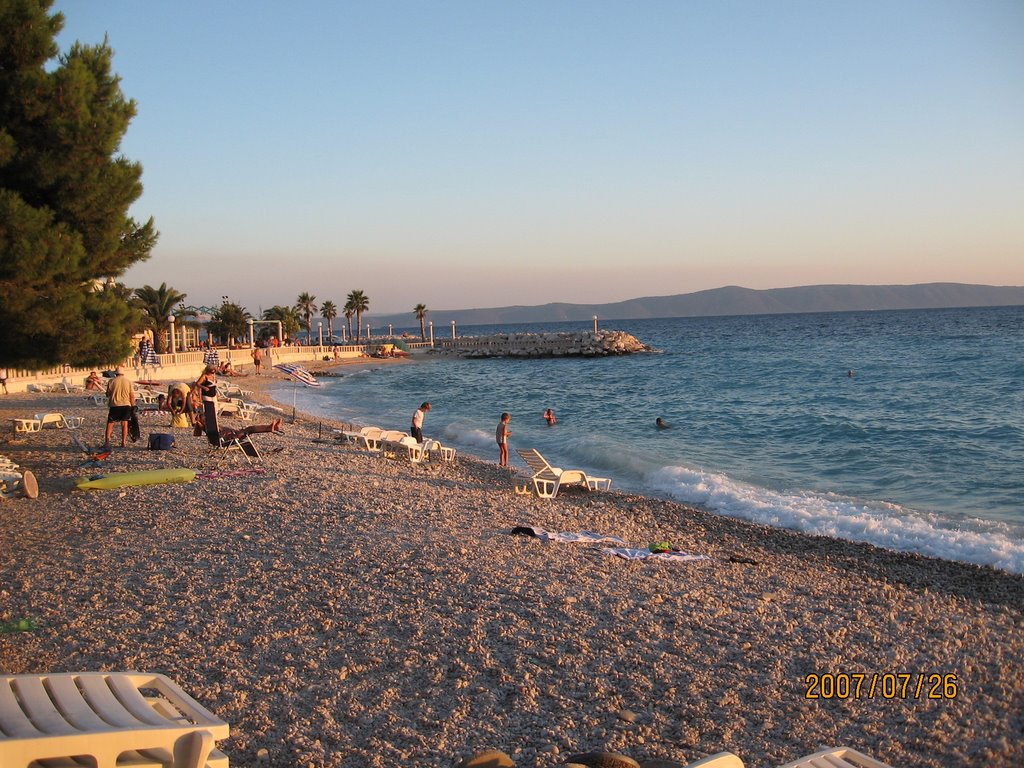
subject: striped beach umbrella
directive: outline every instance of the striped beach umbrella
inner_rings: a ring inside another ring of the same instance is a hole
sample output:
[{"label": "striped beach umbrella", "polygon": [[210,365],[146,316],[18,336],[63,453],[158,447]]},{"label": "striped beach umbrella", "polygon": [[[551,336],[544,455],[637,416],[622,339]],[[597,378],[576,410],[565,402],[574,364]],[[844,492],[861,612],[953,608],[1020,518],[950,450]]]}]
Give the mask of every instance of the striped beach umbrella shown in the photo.
[{"label": "striped beach umbrella", "polygon": [[144,340],[140,345],[140,362],[143,367],[154,367],[159,365],[159,360],[152,344],[147,341],[149,340]]},{"label": "striped beach umbrella", "polygon": [[207,365],[219,366],[220,362],[219,359],[219,355],[216,349],[212,348],[208,348],[204,354],[203,359],[204,364]]},{"label": "striped beach umbrella", "polygon": [[283,372],[307,386],[314,387],[321,387],[320,382],[309,372],[301,366],[294,364],[277,364],[272,367]]}]

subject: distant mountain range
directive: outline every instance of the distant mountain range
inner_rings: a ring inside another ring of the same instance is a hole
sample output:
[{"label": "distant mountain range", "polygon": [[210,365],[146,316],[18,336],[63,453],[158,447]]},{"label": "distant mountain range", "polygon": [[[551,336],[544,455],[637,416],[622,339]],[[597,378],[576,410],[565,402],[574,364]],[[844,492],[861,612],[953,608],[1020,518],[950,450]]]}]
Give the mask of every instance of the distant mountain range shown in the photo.
[{"label": "distant mountain range", "polygon": [[[614,303],[596,304],[551,303],[533,306],[513,306],[483,309],[441,310],[430,309],[428,317],[436,323],[449,323],[454,320],[461,325],[496,324],[514,324],[538,322],[588,321],[595,315],[603,320],[767,314],[1000,306],[1024,305],[1024,287],[974,285],[954,283],[929,283],[912,285],[823,285],[757,290],[733,286],[676,295],[638,298]],[[408,327],[415,324],[408,313],[373,316],[371,321],[376,328],[390,323],[398,327]]]}]

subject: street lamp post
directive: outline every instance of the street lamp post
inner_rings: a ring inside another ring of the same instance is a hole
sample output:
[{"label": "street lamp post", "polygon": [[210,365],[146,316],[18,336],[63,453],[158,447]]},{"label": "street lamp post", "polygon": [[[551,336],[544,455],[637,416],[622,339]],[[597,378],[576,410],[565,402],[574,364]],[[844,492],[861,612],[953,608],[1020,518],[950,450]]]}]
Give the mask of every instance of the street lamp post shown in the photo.
[{"label": "street lamp post", "polygon": [[429,328],[430,344],[433,349],[434,345],[434,335],[433,320],[429,321],[428,320]]},{"label": "street lamp post", "polygon": [[319,320],[318,323],[319,345],[321,348],[323,345],[323,335],[322,330],[323,324]]},{"label": "street lamp post", "polygon": [[248,318],[250,348],[255,348],[254,331],[254,318]]},{"label": "street lamp post", "polygon": [[595,335],[598,331],[598,316],[594,314],[593,319],[593,328]]},{"label": "street lamp post", "polygon": [[169,324],[169,348],[170,354],[175,355],[175,317],[172,313],[167,319]]},{"label": "street lamp post", "polygon": [[456,321],[452,319],[451,323],[452,331],[452,339],[454,340],[456,337]]}]

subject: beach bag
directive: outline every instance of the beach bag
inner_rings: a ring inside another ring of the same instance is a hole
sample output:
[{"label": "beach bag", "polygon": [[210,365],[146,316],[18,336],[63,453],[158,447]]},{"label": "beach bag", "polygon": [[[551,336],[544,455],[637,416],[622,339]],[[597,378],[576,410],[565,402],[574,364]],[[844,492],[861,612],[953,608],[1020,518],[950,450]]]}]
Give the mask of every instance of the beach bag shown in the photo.
[{"label": "beach bag", "polygon": [[129,430],[129,438],[132,443],[136,442],[140,439],[141,433],[140,425],[138,419],[138,408],[133,405],[130,419],[128,424]]},{"label": "beach bag", "polygon": [[149,450],[169,450],[174,447],[175,440],[173,434],[161,433],[151,433],[149,436]]}]

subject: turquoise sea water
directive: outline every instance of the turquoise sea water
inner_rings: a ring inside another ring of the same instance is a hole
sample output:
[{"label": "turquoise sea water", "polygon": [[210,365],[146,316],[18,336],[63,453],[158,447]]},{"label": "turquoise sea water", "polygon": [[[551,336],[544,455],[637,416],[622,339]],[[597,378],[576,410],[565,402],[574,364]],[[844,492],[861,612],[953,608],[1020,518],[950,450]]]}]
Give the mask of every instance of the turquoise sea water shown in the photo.
[{"label": "turquoise sea water", "polygon": [[[385,366],[323,379],[323,389],[281,389],[277,397],[313,414],[407,430],[412,411],[425,399],[434,403],[423,432],[470,453],[497,460],[493,432],[502,411],[513,413],[511,447],[536,447],[555,465],[584,468],[613,479],[615,487],[670,497],[737,518],[1024,573],[1024,307],[610,321],[606,325],[629,332],[658,349],[658,353],[603,359],[463,360],[427,356],[417,365]],[[585,330],[588,323],[460,328],[462,336],[507,331]],[[546,406],[555,409],[560,421],[551,428],[540,417]],[[671,424],[669,431],[654,428],[658,415]]]}]

